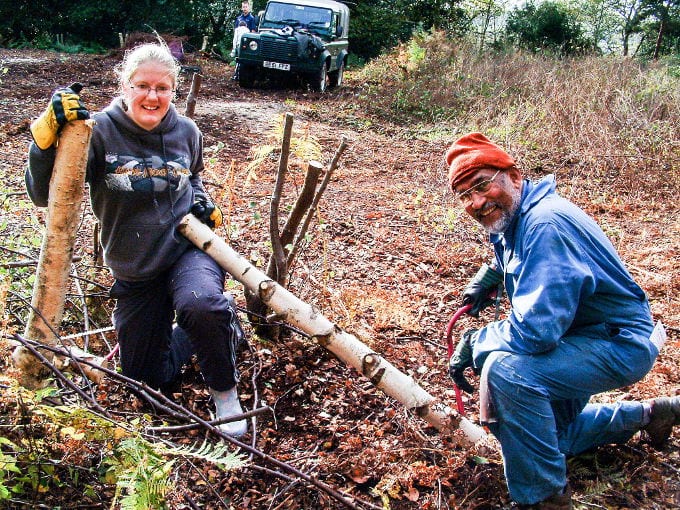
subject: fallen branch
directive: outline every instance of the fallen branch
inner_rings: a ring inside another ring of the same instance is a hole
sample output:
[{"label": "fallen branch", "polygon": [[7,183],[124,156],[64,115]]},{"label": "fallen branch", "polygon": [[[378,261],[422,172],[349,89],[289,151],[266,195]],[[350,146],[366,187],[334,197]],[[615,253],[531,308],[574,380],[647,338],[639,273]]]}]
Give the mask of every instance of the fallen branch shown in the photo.
[{"label": "fallen branch", "polygon": [[[351,509],[361,510],[353,500],[358,501],[360,505],[376,510],[382,510],[381,507],[357,499],[350,495],[343,494],[327,484],[285,462],[279,460],[222,432],[218,427],[203,419],[188,409],[176,403],[167,397],[161,392],[149,387],[146,383],[137,381],[105,367],[101,367],[87,360],[81,360],[81,363],[88,365],[104,373],[111,378],[124,383],[135,393],[151,397],[156,401],[161,403],[164,408],[171,410],[172,414],[192,422],[241,449],[248,452],[261,459],[303,480],[322,491]],[[43,345],[17,335],[14,337],[30,351],[29,346],[47,350],[61,357],[71,357],[70,353],[62,349],[53,346]],[[79,395],[84,397],[91,405],[96,403],[80,391]],[[55,373],[59,372],[57,367],[50,363],[47,367]],[[269,470],[273,475],[278,472]],[[42,357],[41,362],[47,358]]]},{"label": "fallen branch", "polygon": [[[43,364],[43,366],[49,369],[60,381],[79,395],[83,399],[89,403],[96,410],[107,418],[111,418],[110,414],[98,404],[94,398],[89,397],[86,393],[68,378],[64,375],[62,371],[57,367],[35,347],[38,346],[43,346],[38,343],[33,344],[29,341],[17,334],[12,337],[17,341]],[[56,351],[50,349],[51,353]]]},{"label": "fallen branch", "polygon": [[[7,269],[34,266],[38,264],[37,260],[32,259],[25,261],[9,262],[1,264],[0,265],[1,268],[9,268]],[[82,260],[82,256],[74,256],[72,260],[73,262],[77,262]]]},{"label": "fallen branch", "polygon": [[[100,383],[103,375],[100,369],[110,361],[108,358],[102,358],[81,349],[75,345],[63,346],[63,351],[60,348],[59,352],[66,352],[68,353],[65,357],[49,359],[46,358],[50,365],[54,363],[56,370],[61,370],[67,369],[88,379]],[[47,320],[43,315],[41,311],[35,308],[23,297],[15,293],[13,293],[19,300],[27,305],[31,310],[31,314],[43,322],[45,328],[57,339],[54,344],[45,344],[40,342],[36,342],[38,347],[52,353],[56,352],[56,341],[63,342],[64,338],[60,337],[58,332]],[[27,360],[33,360],[32,353],[23,345],[15,339],[14,343],[16,346],[12,354],[13,358],[18,353]],[[47,382],[46,378],[49,374],[48,366],[36,366],[31,368],[41,374],[41,386]],[[90,362],[84,364],[86,360]]]},{"label": "fallen branch", "polygon": [[[208,423],[212,426],[217,426],[224,423],[228,423],[258,416],[267,412],[273,412],[272,408],[268,406],[264,406],[253,410],[228,417],[209,421]],[[189,423],[191,424],[172,426],[149,427],[146,429],[150,432],[179,432],[197,429],[200,428],[200,424],[194,423]]]},{"label": "fallen branch", "polygon": [[269,278],[238,254],[208,227],[190,214],[183,218],[178,227],[179,232],[216,260],[218,264],[277,313],[278,317],[308,333],[312,339],[330,351],[347,364],[353,367],[389,396],[397,400],[440,431],[458,428],[463,432],[466,441],[475,444],[487,435],[482,429],[444,404],[438,401],[424,390],[410,377],[400,371],[356,338],[328,320],[314,307],[304,302]]}]

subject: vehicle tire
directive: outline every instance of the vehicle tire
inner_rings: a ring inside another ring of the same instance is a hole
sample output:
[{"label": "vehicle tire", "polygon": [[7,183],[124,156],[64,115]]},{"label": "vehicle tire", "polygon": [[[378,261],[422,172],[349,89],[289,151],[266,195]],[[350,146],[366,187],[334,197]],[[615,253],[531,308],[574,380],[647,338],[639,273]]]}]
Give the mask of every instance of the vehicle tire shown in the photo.
[{"label": "vehicle tire", "polygon": [[328,84],[328,75],[326,65],[322,65],[320,70],[313,74],[310,81],[310,88],[314,91],[322,93],[326,91]]},{"label": "vehicle tire", "polygon": [[238,78],[239,86],[243,88],[252,88],[254,84],[255,77],[255,73],[253,68],[248,66],[241,65],[238,72]]},{"label": "vehicle tire", "polygon": [[337,70],[329,73],[329,86],[332,88],[339,87],[343,84],[344,76],[344,62],[342,62]]}]

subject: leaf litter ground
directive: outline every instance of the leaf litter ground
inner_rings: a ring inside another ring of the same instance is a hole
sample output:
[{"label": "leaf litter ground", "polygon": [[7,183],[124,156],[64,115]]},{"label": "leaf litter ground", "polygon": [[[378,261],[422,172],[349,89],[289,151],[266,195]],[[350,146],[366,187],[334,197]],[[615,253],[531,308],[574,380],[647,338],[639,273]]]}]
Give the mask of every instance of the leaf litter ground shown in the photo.
[{"label": "leaf litter ground", "polygon": [[[203,81],[194,117],[206,138],[206,189],[228,215],[229,236],[235,249],[259,266],[266,264],[268,206],[278,160],[275,155],[254,172],[245,172],[254,148],[272,142],[270,134],[285,112],[293,112],[298,135],[315,136],[323,149],[323,163],[328,164],[343,135],[350,144],[325,194],[307,244],[295,266],[289,289],[417,380],[426,391],[454,405],[454,392],[447,376],[443,330],[459,302],[460,291],[482,262],[491,257],[482,232],[457,208],[445,191],[441,154],[452,137],[414,134],[413,130],[363,115],[359,99],[360,87],[349,72],[346,87],[322,96],[295,87],[242,90],[231,80],[232,68],[214,59],[192,56],[192,63],[202,66]],[[499,455],[491,449],[472,453],[448,441],[319,346],[298,335],[289,333],[278,343],[268,343],[251,336],[249,346],[240,354],[240,394],[246,406],[269,404],[274,412],[259,417],[254,447],[361,500],[395,509],[500,508],[509,503]],[[655,318],[665,322],[670,337],[652,372],[638,384],[597,397],[603,400],[641,399],[678,392],[680,349],[680,215],[674,199],[678,192],[658,196],[608,188],[610,200],[602,200],[595,179],[559,166],[557,158],[543,167],[558,169],[558,189],[594,216],[611,236],[628,267],[650,297]],[[44,221],[44,210],[14,208],[15,200],[25,200],[23,179],[30,120],[39,114],[53,89],[80,80],[85,86],[82,96],[90,110],[102,109],[116,91],[113,70],[121,55],[77,56],[26,50],[0,50],[3,95],[0,104],[0,170],[4,179],[2,238],[18,236],[37,220]],[[571,459],[569,467],[577,508],[677,508],[680,504],[680,437],[676,431],[663,452],[652,450],[641,437]],[[170,508],[342,508],[338,501],[299,480],[283,478],[254,467],[226,474],[207,464],[181,464]],[[108,508],[114,489],[94,478],[88,482],[101,489],[90,497],[68,482],[32,496],[32,504],[66,508]],[[77,243],[79,271],[94,280],[105,328],[112,305],[103,291],[111,282],[104,268],[93,268],[93,216],[86,206]],[[99,403],[129,420],[151,411],[109,380],[98,388]],[[178,402],[208,419],[210,400],[196,367],[187,367]],[[54,450],[78,465],[95,464],[97,457],[86,445],[73,442],[68,456],[53,444]],[[6,435],[21,423],[21,406],[3,399],[0,414]],[[291,206],[302,181],[304,162],[292,161],[285,197]],[[4,265],[38,256],[34,246],[2,250]],[[20,320],[26,305],[9,300],[6,330],[22,332]],[[197,431],[174,434],[170,439],[182,445],[202,441],[203,435]],[[463,317],[454,334],[494,319],[490,311],[478,320]],[[0,362],[7,378],[13,377],[8,345]],[[83,331],[84,323],[75,320],[63,323],[65,333]],[[476,418],[477,400],[475,394],[464,401],[470,417]],[[188,77],[180,88],[177,103],[182,110],[188,88]],[[229,284],[240,305],[245,305],[240,286]],[[32,269],[22,269],[11,278],[25,278]],[[108,349],[100,340],[90,348]],[[255,459],[255,465],[273,468]]]}]

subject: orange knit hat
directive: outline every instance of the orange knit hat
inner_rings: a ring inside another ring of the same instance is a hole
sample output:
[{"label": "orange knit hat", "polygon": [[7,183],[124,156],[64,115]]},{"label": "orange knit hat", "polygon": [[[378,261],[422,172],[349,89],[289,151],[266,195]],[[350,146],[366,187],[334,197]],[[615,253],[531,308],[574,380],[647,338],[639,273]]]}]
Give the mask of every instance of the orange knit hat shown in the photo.
[{"label": "orange knit hat", "polygon": [[515,162],[509,154],[486,138],[482,133],[474,132],[465,135],[452,144],[446,153],[445,158],[449,171],[448,177],[451,189],[460,181],[476,170],[490,167],[502,170],[506,170],[515,166]]}]

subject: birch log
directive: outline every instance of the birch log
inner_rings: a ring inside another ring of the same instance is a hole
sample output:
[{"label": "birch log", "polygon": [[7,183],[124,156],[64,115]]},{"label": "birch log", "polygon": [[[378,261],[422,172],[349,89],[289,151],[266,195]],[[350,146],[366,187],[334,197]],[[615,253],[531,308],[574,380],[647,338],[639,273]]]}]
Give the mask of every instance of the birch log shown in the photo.
[{"label": "birch log", "polygon": [[[30,314],[28,318],[24,336],[30,340],[54,346],[59,340],[57,332],[62,319],[70,266],[72,262],[74,246],[81,209],[89,144],[94,120],[68,122],[60,136],[49,191],[46,228],[43,238],[33,291]],[[17,346],[12,355],[15,365],[21,370],[20,383],[29,388],[39,388],[44,386],[50,371],[23,346]],[[64,346],[75,356],[97,362],[102,359],[86,353],[76,347]],[[83,372],[98,383],[102,372],[80,365]],[[46,351],[45,356],[59,368],[65,368],[69,361],[62,359],[55,359],[53,354]]]},{"label": "birch log", "polygon": [[252,292],[256,293],[280,318],[310,335],[312,339],[330,351],[341,360],[351,366],[389,396],[397,400],[440,431],[458,429],[462,431],[466,441],[473,444],[484,438],[486,434],[482,429],[430,395],[409,376],[403,373],[352,335],[344,331],[325,317],[314,307],[304,302],[265,275],[237,253],[209,228],[190,214],[183,218],[178,228],[179,232],[217,261],[219,265]]}]

